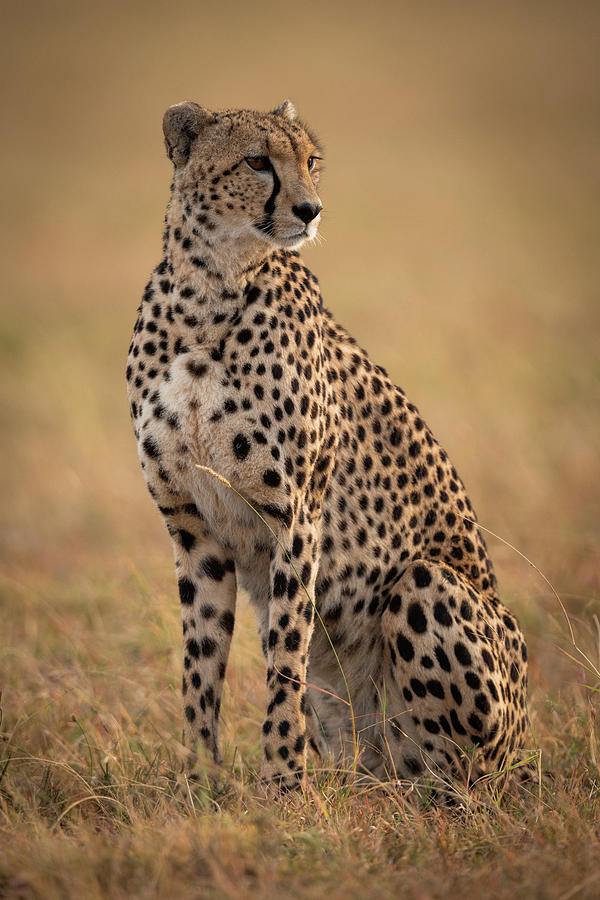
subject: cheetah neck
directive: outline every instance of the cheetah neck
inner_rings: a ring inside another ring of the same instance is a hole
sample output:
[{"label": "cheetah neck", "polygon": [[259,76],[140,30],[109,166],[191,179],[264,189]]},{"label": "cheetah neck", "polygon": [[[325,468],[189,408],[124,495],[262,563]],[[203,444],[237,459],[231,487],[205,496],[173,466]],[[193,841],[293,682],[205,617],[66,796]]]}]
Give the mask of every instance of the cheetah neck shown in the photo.
[{"label": "cheetah neck", "polygon": [[269,253],[258,253],[242,267],[239,261],[227,268],[227,253],[223,249],[219,258],[215,247],[208,247],[202,236],[192,233],[187,222],[179,221],[178,226],[166,225],[163,260],[155,271],[154,297],[161,296],[167,319],[179,336],[179,345],[188,349],[217,345],[241,319],[250,295],[254,297],[255,293],[252,289],[264,279],[262,273],[270,270],[269,264],[280,252],[272,247]]},{"label": "cheetah neck", "polygon": [[249,281],[273,252],[273,247],[244,230],[236,230],[211,220],[202,224],[190,217],[184,198],[173,196],[167,209],[164,242],[164,250],[175,286],[182,289],[185,300],[186,287],[194,290],[197,296],[208,301],[214,298],[219,299],[225,290],[228,294],[243,292]]}]

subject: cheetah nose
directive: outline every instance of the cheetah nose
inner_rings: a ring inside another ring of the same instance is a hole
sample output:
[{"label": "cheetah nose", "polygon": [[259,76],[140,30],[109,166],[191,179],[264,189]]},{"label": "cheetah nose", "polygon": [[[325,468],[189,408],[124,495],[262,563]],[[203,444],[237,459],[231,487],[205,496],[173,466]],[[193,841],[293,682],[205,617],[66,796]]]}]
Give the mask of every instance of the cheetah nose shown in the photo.
[{"label": "cheetah nose", "polygon": [[292,206],[292,212],[302,221],[307,224],[315,218],[322,211],[322,204],[311,204],[307,202],[296,206]]}]

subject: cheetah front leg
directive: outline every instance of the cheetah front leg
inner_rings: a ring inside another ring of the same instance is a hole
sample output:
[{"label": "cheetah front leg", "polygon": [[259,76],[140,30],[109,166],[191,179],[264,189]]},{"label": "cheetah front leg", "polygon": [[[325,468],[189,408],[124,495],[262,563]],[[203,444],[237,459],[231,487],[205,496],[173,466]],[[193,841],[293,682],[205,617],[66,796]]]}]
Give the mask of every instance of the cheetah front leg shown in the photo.
[{"label": "cheetah front leg", "polygon": [[216,763],[221,760],[218,738],[218,722],[223,684],[234,625],[236,594],[236,579],[234,562],[206,531],[201,520],[193,515],[185,514],[169,518],[168,525],[173,541],[183,626],[184,669],[182,683],[184,718],[184,743],[191,752],[187,767],[190,772],[194,769],[196,745],[200,742],[210,750]]},{"label": "cheetah front leg", "polygon": [[269,630],[267,644],[267,714],[263,726],[263,758],[262,777],[283,790],[298,786],[304,775],[306,759],[306,677],[308,652],[314,621],[314,590],[317,571],[317,530],[307,515],[301,514],[290,530],[285,532],[273,553],[270,573],[271,593],[269,611]]}]

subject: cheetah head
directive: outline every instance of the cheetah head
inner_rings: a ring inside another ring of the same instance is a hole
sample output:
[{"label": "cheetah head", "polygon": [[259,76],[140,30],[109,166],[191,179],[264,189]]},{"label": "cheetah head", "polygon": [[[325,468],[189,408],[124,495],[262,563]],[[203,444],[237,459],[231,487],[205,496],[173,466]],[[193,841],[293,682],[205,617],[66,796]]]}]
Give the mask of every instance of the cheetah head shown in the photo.
[{"label": "cheetah head", "polygon": [[234,244],[239,256],[250,256],[266,246],[295,249],[316,236],[322,207],[317,191],[321,161],[319,145],[306,128],[297,120],[294,106],[287,100],[270,114],[243,110],[211,112],[190,101],[177,104],[166,111],[163,121],[163,128],[167,153],[175,168],[172,203],[179,203],[183,221],[211,247],[224,240]]}]

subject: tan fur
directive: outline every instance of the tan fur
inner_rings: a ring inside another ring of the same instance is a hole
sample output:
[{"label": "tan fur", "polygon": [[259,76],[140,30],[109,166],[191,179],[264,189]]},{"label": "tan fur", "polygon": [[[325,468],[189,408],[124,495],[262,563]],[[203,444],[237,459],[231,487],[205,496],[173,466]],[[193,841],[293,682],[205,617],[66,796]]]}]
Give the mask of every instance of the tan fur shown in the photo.
[{"label": "tan fur", "polygon": [[[520,746],[525,726],[526,649],[516,621],[498,600],[492,566],[461,480],[415,408],[323,308],[318,284],[295,250],[316,233],[320,216],[318,185],[321,150],[287,101],[269,115],[245,110],[212,113],[191,102],[169,108],[164,119],[165,143],[175,167],[162,259],[146,288],[130,348],[127,374],[132,414],[145,478],[173,539],[184,626],[184,700],[187,742],[201,741],[219,758],[218,716],[239,584],[248,588],[256,610],[267,663],[268,710],[263,728],[264,777],[286,788],[303,779],[308,738],[323,756],[348,757],[353,730],[345,693],[349,684],[363,767],[382,775],[386,772],[413,779],[429,772],[465,773],[467,758],[477,774],[505,764]],[[231,483],[230,487],[198,466],[211,468]],[[266,519],[268,528],[242,497]]]}]

